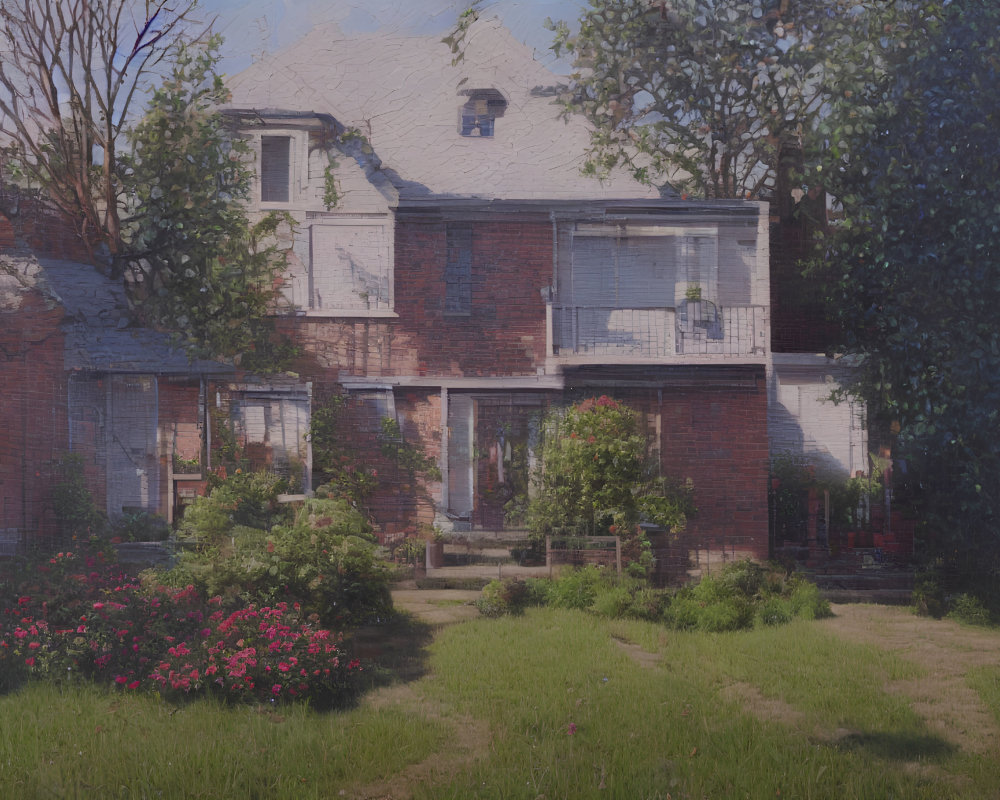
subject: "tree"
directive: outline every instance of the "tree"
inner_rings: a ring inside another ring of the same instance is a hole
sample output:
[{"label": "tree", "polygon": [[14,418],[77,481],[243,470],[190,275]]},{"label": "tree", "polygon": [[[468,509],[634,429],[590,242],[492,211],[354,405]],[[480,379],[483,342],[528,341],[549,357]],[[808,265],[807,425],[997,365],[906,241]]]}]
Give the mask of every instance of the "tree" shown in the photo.
[{"label": "tree", "polygon": [[543,426],[543,440],[538,469],[533,477],[536,489],[527,510],[528,527],[534,536],[620,535],[623,541],[623,555],[631,560],[640,559],[643,538],[638,527],[640,520],[646,520],[675,531],[683,528],[688,515],[694,512],[689,489],[655,477],[657,471],[648,458],[646,438],[639,428],[639,418],[635,411],[609,397],[601,395],[549,415]]},{"label": "tree", "polygon": [[118,177],[119,150],[137,96],[141,95],[149,78],[161,67],[172,43],[192,39],[192,18],[197,0],[4,0],[0,5],[0,133],[8,142],[8,154],[25,180],[40,190],[75,224],[84,242],[102,241],[114,257],[120,252],[122,187]]},{"label": "tree", "polygon": [[823,112],[843,70],[864,73],[879,69],[870,42],[883,3],[849,0],[680,0],[671,3],[646,0],[591,0],[575,36],[565,24],[552,25],[557,34],[553,50],[573,53],[577,69],[564,101],[567,111],[582,111],[595,125],[587,170],[599,176],[620,165],[628,168],[640,181],[657,184],[669,182],[676,190],[709,197],[765,197],[774,187],[781,147],[791,143],[801,146]]},{"label": "tree", "polygon": [[883,78],[840,94],[820,129],[830,147],[810,178],[821,183],[838,198],[843,217],[823,238],[816,270],[827,279],[830,300],[844,333],[843,349],[858,358],[858,391],[868,399],[887,436],[896,433],[897,478],[909,486],[928,535],[929,554],[940,556],[961,575],[984,578],[992,586],[1000,567],[1000,371],[1000,228],[997,223],[1000,188],[1000,150],[995,133],[1000,122],[1000,7],[972,0],[920,4],[906,19],[907,46],[883,47],[883,58],[891,68]]},{"label": "tree", "polygon": [[244,366],[272,367],[287,355],[288,347],[277,342],[268,313],[278,293],[279,277],[285,266],[284,253],[276,247],[274,236],[280,226],[290,224],[286,215],[270,213],[251,225],[245,210],[253,174],[248,146],[234,132],[218,109],[230,96],[215,68],[221,38],[213,37],[199,45],[177,44],[170,52],[171,73],[150,98],[144,118],[127,134],[131,151],[120,156],[118,180],[129,202],[122,230],[130,289],[141,316],[149,324],[181,332],[190,345],[208,355],[240,357]]}]

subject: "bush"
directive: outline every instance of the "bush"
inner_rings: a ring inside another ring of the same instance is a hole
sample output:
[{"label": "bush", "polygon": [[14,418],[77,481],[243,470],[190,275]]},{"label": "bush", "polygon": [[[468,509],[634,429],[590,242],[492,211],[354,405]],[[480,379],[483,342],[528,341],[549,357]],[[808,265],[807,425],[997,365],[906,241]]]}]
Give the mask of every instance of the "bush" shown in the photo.
[{"label": "bush", "polygon": [[596,566],[588,566],[583,568],[564,572],[552,582],[547,595],[547,604],[558,608],[572,608],[584,610],[590,608],[596,598],[599,587],[604,580],[604,576]]},{"label": "bush", "polygon": [[[345,497],[334,497],[326,487],[317,488],[316,496],[306,501],[293,520],[266,528],[237,524],[238,520],[288,519],[288,511],[268,511],[279,484],[265,475],[219,486],[204,503],[196,503],[190,518],[185,514],[186,533],[198,542],[197,548],[183,553],[174,569],[163,578],[176,587],[190,582],[206,593],[240,598],[249,603],[272,606],[281,603],[298,603],[307,615],[315,614],[324,624],[342,627],[391,614],[390,573],[365,517]],[[238,516],[230,514],[233,501],[246,512]]]},{"label": "bush", "polygon": [[653,565],[651,554],[639,523],[643,519],[667,529],[680,530],[694,509],[691,499],[691,487],[677,485],[656,476],[658,469],[649,459],[647,438],[641,428],[639,415],[632,409],[605,395],[550,413],[542,426],[542,439],[537,468],[532,476],[535,488],[530,499],[516,498],[509,508],[525,508],[526,523],[533,537],[541,541],[547,536],[572,536],[617,535],[621,538],[623,560],[636,577],[648,575]]},{"label": "bush", "polygon": [[317,706],[343,705],[359,690],[355,677],[360,665],[340,651],[340,635],[312,625],[297,607],[282,604],[269,608],[234,605],[220,597],[207,598],[193,586],[170,588],[139,582],[100,552],[60,552],[47,559],[19,563],[0,582],[0,684],[7,690],[30,678],[61,681],[87,680],[119,687],[126,692],[151,687],[170,695],[214,692],[230,700],[276,700],[304,699]]},{"label": "bush", "polygon": [[821,597],[817,586],[803,579],[799,578],[791,583],[791,592],[789,598],[790,608],[794,616],[805,619],[820,619],[832,617],[833,613],[827,600]]},{"label": "bush", "polygon": [[497,617],[507,615],[517,615],[522,613],[529,600],[529,590],[524,580],[507,578],[502,580],[493,580],[483,588],[481,596],[476,600],[476,606],[482,615],[488,617]]},{"label": "bush", "polygon": [[791,621],[795,614],[793,610],[792,605],[788,600],[780,597],[771,597],[763,602],[758,608],[756,612],[756,621],[765,626],[772,626],[785,624]]},{"label": "bush", "polygon": [[701,630],[715,632],[751,628],[754,624],[767,625],[785,624],[793,618],[817,619],[833,615],[827,602],[821,597],[815,585],[799,577],[785,579],[783,572],[779,569],[744,560],[727,565],[716,577],[706,575],[698,584],[679,590],[664,613],[664,618],[670,626],[680,630]]},{"label": "bush", "polygon": [[947,614],[948,618],[967,625],[988,626],[992,624],[991,615],[978,598],[970,594],[962,593],[951,599],[950,608]]}]

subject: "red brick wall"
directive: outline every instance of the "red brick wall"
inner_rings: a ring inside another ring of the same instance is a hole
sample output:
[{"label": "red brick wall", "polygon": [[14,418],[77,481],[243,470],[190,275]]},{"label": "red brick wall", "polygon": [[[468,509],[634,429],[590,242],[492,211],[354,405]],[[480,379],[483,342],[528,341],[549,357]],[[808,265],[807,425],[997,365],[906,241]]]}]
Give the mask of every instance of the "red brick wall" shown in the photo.
[{"label": "red brick wall", "polygon": [[[0,250],[20,246],[29,246],[36,254],[90,263],[91,254],[80,235],[75,231],[71,222],[58,211],[31,198],[21,198],[18,202],[18,213],[12,220],[0,214]],[[92,244],[96,246],[96,239]]]},{"label": "red brick wall", "polygon": [[48,302],[37,292],[24,292],[19,308],[0,310],[0,422],[0,527],[19,529],[28,535],[50,535],[56,532],[49,500],[49,490],[54,481],[55,463],[68,449],[67,388],[63,366],[64,338],[59,326],[63,316],[63,309]]},{"label": "red brick wall", "polygon": [[622,390],[609,385],[604,393],[623,401],[644,414],[649,427],[654,426],[657,412],[660,418],[660,449],[663,474],[684,480],[690,478],[694,487],[694,500],[698,510],[681,537],[688,550],[712,551],[738,557],[768,558],[768,456],[766,383],[762,367],[746,386],[711,385],[711,368],[705,368],[706,385],[667,385],[661,390]]},{"label": "red brick wall", "polygon": [[532,374],[545,362],[545,307],[540,290],[552,283],[552,231],[550,222],[521,219],[473,222],[472,240],[472,309],[468,317],[445,315],[446,224],[438,221],[403,220],[396,230],[396,310],[399,315],[399,331],[419,352],[419,370],[422,374],[474,376]]},{"label": "red brick wall", "polygon": [[322,372],[342,370],[351,375],[377,377],[408,375],[445,376],[534,375],[545,359],[545,307],[540,290],[552,283],[552,230],[548,218],[520,217],[508,220],[474,222],[472,240],[472,312],[465,316],[445,315],[445,285],[447,223],[439,218],[402,219],[397,223],[395,247],[395,310],[399,319],[378,320],[283,318],[279,326],[299,343],[305,352],[297,369],[322,381]]}]

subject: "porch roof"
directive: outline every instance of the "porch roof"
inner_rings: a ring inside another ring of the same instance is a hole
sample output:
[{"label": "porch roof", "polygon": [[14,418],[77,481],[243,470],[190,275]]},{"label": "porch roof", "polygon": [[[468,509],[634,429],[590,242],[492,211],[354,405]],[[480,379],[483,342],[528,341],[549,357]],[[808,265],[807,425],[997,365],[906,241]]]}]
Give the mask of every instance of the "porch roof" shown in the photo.
[{"label": "porch roof", "polygon": [[38,262],[42,269],[41,286],[65,309],[66,317],[63,327],[66,334],[64,358],[65,368],[71,371],[172,374],[177,375],[232,375],[237,371],[233,365],[206,359],[191,359],[182,346],[167,333],[134,326],[130,318],[128,302],[122,285],[99,273],[93,266],[78,262],[40,257]]}]

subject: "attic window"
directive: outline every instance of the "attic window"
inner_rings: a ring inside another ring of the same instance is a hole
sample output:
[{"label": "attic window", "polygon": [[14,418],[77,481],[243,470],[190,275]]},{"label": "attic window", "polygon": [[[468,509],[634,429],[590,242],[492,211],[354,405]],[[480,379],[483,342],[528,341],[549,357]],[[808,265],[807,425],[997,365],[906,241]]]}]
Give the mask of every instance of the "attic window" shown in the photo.
[{"label": "attic window", "polygon": [[460,92],[468,98],[460,110],[460,134],[465,137],[492,137],[494,133],[495,120],[503,115],[507,106],[507,102],[501,93],[495,89],[473,89]]},{"label": "attic window", "polygon": [[286,203],[290,201],[291,146],[291,139],[287,136],[261,136],[261,161],[260,165],[261,201],[265,203],[273,202],[278,203]]}]

